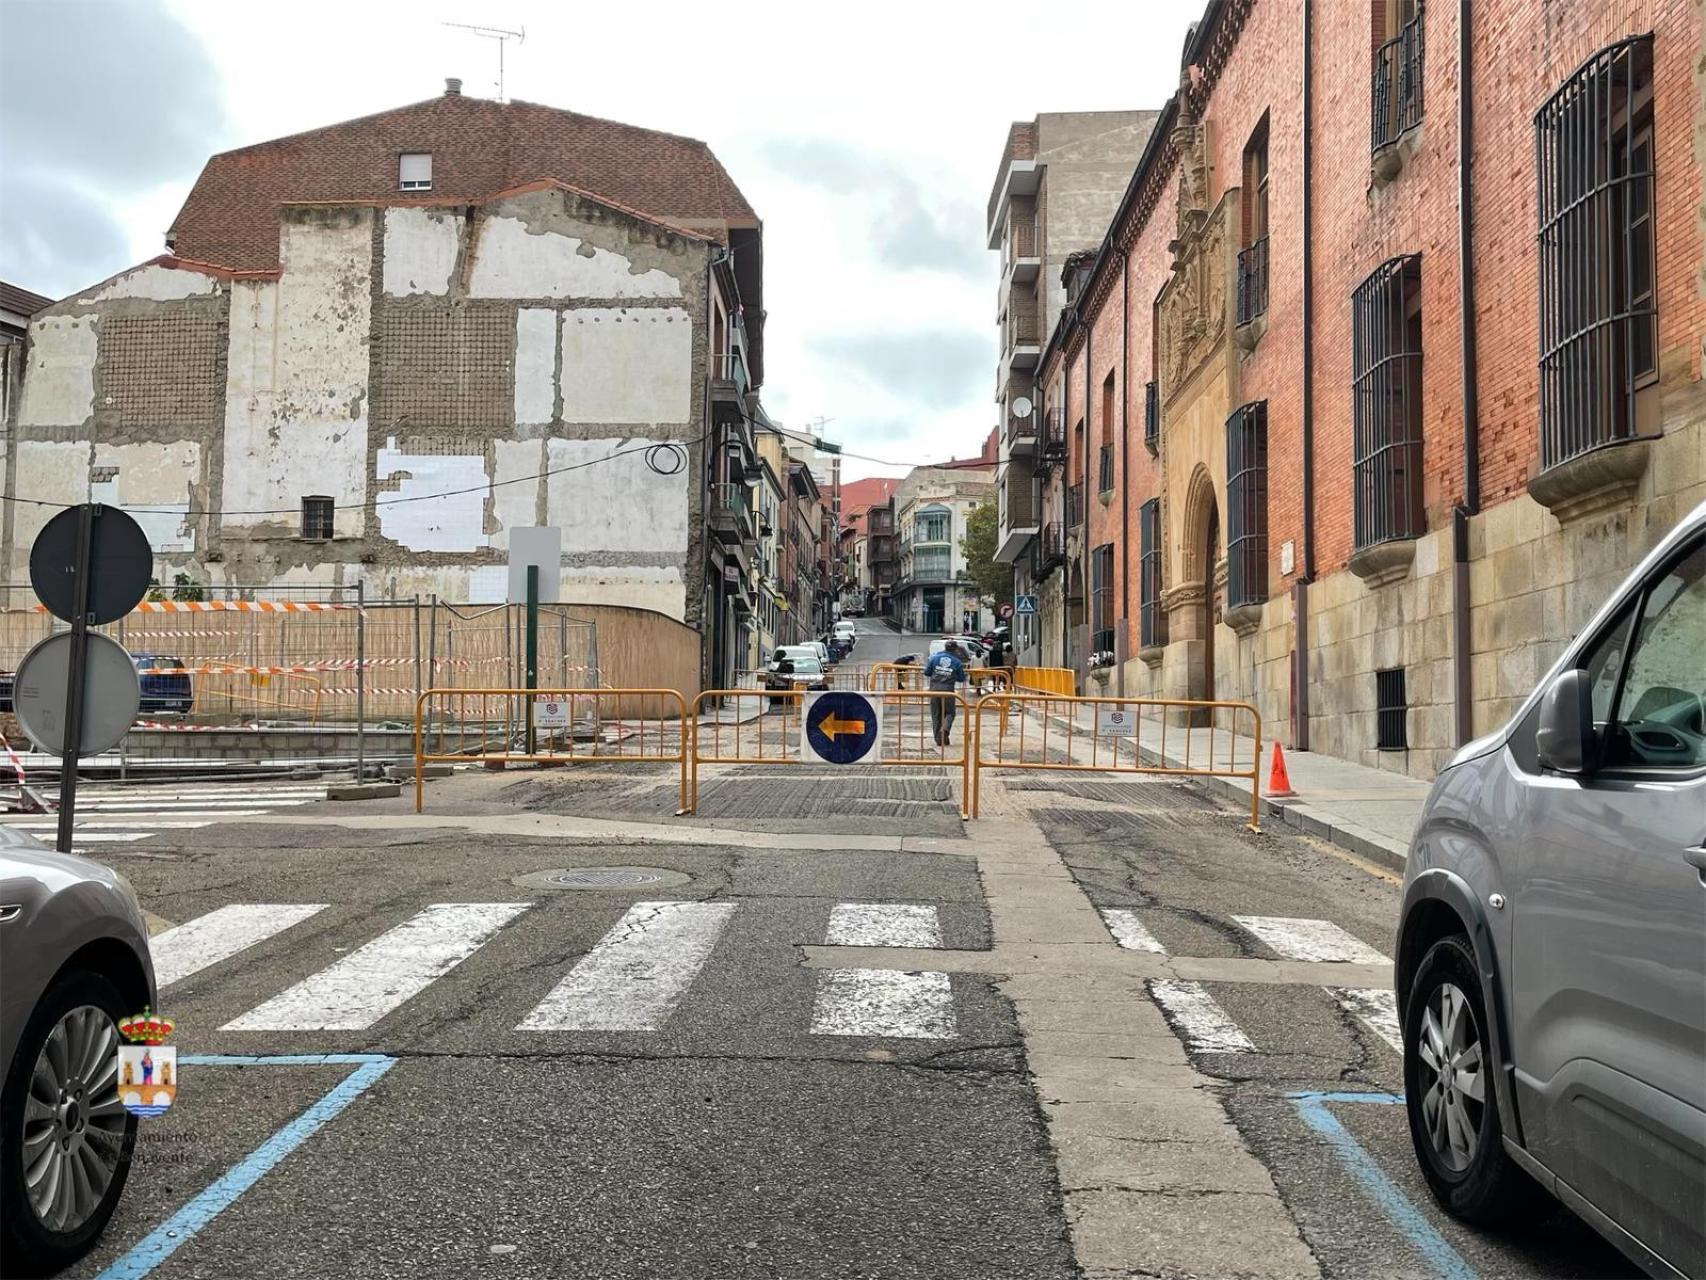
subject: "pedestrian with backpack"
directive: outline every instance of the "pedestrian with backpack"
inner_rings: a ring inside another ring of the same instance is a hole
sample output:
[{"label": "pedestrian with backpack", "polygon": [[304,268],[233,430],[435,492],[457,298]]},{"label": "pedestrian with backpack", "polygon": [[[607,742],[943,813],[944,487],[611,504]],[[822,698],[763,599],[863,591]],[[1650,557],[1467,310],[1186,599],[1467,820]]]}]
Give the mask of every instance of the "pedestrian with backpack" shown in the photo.
[{"label": "pedestrian with backpack", "polygon": [[966,680],[966,668],[962,658],[962,649],[957,641],[949,640],[942,651],[931,656],[924,669],[927,684],[933,694],[951,696],[931,696],[930,707],[933,736],[938,747],[950,745],[951,731],[957,712],[956,688]]}]

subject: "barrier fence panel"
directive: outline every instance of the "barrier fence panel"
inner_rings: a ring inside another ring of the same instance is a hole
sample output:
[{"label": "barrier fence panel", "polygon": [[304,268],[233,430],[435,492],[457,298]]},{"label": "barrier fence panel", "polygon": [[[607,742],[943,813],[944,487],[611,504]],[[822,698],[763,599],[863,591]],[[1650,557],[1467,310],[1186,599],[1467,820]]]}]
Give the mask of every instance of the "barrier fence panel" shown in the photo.
[{"label": "barrier fence panel", "polygon": [[684,720],[687,708],[680,692],[666,689],[494,688],[428,689],[418,700],[414,717],[415,797],[417,813],[422,807],[424,766],[430,762],[529,762],[555,764],[642,762],[677,765],[680,771],[681,808],[688,808],[688,760],[692,729]]},{"label": "barrier fence panel", "polygon": [[[803,721],[811,694],[805,691],[775,692],[755,695],[751,689],[703,691],[695,700],[685,810],[694,813],[698,804],[698,772],[700,764],[765,764],[790,765],[803,763],[802,748]],[[881,736],[868,757],[859,761],[860,767],[874,765],[957,768],[961,775],[961,815],[967,817],[971,788],[973,718],[967,698],[954,691],[866,690],[858,690],[881,706]],[[709,712],[728,703],[759,705],[758,713],[714,718]],[[941,718],[952,722],[947,742],[936,742],[934,706],[953,709],[951,718],[944,709]]]},{"label": "barrier fence panel", "polygon": [[1244,778],[1251,782],[1250,830],[1258,830],[1262,720],[1254,705],[1237,702],[1058,696],[1033,693],[1002,693],[981,698],[974,704],[975,736],[971,774],[970,815],[976,818],[984,769],[1091,771],[1180,776]]}]

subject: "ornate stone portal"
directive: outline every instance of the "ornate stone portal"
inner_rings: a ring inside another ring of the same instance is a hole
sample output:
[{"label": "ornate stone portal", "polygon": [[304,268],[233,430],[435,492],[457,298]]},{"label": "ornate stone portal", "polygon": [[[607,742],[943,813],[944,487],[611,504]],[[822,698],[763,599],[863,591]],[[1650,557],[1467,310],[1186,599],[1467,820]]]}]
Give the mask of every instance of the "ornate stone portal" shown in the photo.
[{"label": "ornate stone portal", "polygon": [[1221,513],[1226,484],[1225,420],[1238,399],[1238,363],[1232,347],[1231,283],[1234,278],[1239,191],[1232,188],[1211,206],[1208,124],[1191,115],[1187,95],[1181,95],[1181,109],[1170,139],[1178,155],[1176,233],[1169,245],[1173,273],[1156,300],[1157,376],[1161,410],[1162,501],[1165,554],[1163,605],[1168,615],[1168,646],[1162,660],[1161,685],[1165,697],[1213,698],[1216,642],[1232,643],[1233,635],[1217,625],[1225,580],[1224,535]]}]

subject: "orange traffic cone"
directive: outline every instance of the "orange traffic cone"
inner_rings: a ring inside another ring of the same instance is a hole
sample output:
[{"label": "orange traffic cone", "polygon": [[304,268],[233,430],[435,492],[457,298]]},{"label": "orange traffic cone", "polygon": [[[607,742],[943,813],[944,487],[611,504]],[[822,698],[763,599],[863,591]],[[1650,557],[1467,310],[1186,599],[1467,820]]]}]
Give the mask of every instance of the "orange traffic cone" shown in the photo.
[{"label": "orange traffic cone", "polygon": [[1280,744],[1276,741],[1273,746],[1269,776],[1265,793],[1268,798],[1281,799],[1292,798],[1297,795],[1290,784],[1282,750]]}]

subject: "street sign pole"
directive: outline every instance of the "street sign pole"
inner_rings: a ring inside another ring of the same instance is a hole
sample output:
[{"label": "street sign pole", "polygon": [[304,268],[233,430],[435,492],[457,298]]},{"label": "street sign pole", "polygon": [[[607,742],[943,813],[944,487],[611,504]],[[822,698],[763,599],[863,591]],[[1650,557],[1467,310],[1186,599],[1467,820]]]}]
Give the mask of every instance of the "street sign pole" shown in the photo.
[{"label": "street sign pole", "polygon": [[86,503],[80,507],[74,562],[73,609],[64,734],[64,748],[61,767],[57,846],[60,852],[71,853],[74,826],[78,763],[80,759],[85,692],[91,555],[94,537],[93,524],[96,504]]},{"label": "street sign pole", "polygon": [[532,755],[536,750],[536,732],[534,699],[531,692],[537,688],[537,657],[539,590],[539,568],[537,564],[527,564],[526,569],[526,598],[525,687],[528,691],[526,717],[526,753]]},{"label": "street sign pole", "polygon": [[360,784],[365,778],[365,582],[358,581],[356,585],[356,648],[357,758],[356,783]]}]

